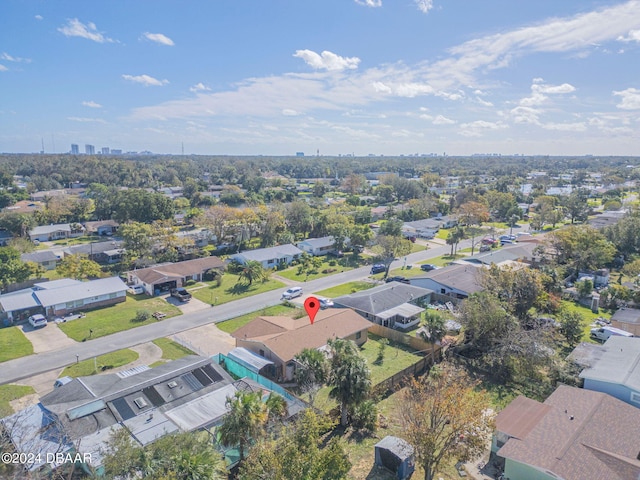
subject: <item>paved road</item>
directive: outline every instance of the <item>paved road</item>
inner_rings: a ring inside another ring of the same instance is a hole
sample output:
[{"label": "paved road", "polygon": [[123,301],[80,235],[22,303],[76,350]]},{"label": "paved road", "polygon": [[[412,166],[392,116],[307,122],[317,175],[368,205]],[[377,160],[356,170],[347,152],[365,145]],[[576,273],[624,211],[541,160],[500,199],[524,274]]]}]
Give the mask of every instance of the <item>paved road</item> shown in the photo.
[{"label": "paved road", "polygon": [[[281,303],[282,290],[276,290],[219,305],[203,311],[186,314],[166,320],[80,343],[65,348],[28,356],[5,362],[0,364],[0,385],[64,367],[75,362],[76,358],[83,360],[118,350],[138,345],[162,337],[173,335],[189,329],[212,323],[219,322]],[[318,291],[344,283],[364,279],[370,274],[370,267],[360,268],[302,283],[305,293]],[[407,265],[450,253],[450,246],[439,246],[407,255]],[[402,267],[404,263],[404,258],[392,263],[391,269]],[[459,248],[465,248],[471,245],[469,241],[460,242]]]}]

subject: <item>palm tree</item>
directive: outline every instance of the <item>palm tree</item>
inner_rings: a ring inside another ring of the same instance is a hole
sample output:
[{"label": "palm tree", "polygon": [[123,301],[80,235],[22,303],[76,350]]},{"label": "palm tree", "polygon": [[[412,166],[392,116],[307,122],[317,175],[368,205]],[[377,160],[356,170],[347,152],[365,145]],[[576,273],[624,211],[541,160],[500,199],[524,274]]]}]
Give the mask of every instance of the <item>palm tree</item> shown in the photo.
[{"label": "palm tree", "polygon": [[365,360],[360,354],[357,346],[353,341],[341,339],[328,340],[332,353],[332,376],[330,382],[333,387],[329,395],[340,402],[341,410],[341,425],[345,427],[348,423],[348,408],[358,404],[366,399],[371,388],[370,371]]},{"label": "palm tree", "polygon": [[251,440],[257,438],[262,432],[268,418],[268,414],[266,406],[261,399],[260,393],[256,392],[236,392],[235,397],[228,397],[226,403],[228,412],[219,428],[220,440],[223,445],[231,446],[238,445],[240,458],[241,462],[245,457],[246,447]]},{"label": "palm tree", "polygon": [[272,422],[283,419],[288,416],[288,405],[284,397],[281,396],[272,392],[266,400],[265,404],[267,411],[268,421]]},{"label": "palm tree", "polygon": [[316,349],[305,348],[293,358],[296,362],[295,379],[301,391],[309,393],[309,402],[312,406],[315,400],[315,396],[320,387],[327,382],[329,375],[328,363],[324,353]]},{"label": "palm tree", "polygon": [[436,312],[427,310],[425,313],[425,325],[427,328],[429,333],[429,337],[424,339],[431,342],[432,356],[432,361],[435,365],[435,344],[443,339],[447,331],[445,326],[446,320]]},{"label": "palm tree", "polygon": [[246,282],[248,286],[251,286],[254,281],[259,280],[264,280],[267,276],[265,270],[260,262],[254,261],[248,261],[241,269],[238,274],[238,283],[242,283]]}]

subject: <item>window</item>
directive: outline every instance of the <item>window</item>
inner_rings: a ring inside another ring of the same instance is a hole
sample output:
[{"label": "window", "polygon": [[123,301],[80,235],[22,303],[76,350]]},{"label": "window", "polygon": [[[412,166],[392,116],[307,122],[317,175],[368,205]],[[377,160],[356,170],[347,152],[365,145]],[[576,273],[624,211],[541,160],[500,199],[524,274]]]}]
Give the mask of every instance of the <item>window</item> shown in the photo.
[{"label": "window", "polygon": [[113,299],[117,297],[117,294],[115,293],[110,293],[109,295],[109,299]]},{"label": "window", "polygon": [[446,294],[446,290],[445,288],[441,288],[440,291],[441,294]]},{"label": "window", "polygon": [[640,393],[632,392],[631,391],[630,400],[632,402],[638,404],[640,404]]},{"label": "window", "polygon": [[357,331],[355,335],[356,339],[360,339],[362,337],[362,333],[360,330],[358,333]]},{"label": "window", "polygon": [[259,355],[262,357],[266,356],[265,355],[265,351],[262,349],[259,350]]}]

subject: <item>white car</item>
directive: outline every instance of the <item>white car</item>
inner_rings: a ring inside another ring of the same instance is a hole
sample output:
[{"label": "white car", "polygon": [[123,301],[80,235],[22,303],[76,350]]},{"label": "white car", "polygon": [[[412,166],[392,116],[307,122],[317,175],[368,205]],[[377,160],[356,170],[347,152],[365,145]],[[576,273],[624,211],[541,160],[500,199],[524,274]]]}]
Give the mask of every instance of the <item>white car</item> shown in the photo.
[{"label": "white car", "polygon": [[292,287],[288,289],[283,293],[281,298],[285,300],[290,300],[297,297],[301,296],[303,293],[303,291],[301,287]]},{"label": "white car", "polygon": [[47,320],[43,315],[39,314],[36,314],[29,317],[28,321],[31,326],[35,328],[47,326]]},{"label": "white car", "polygon": [[129,293],[134,295],[143,294],[145,291],[143,286],[139,285],[133,285],[135,286],[131,286],[128,290]]},{"label": "white car", "polygon": [[322,297],[318,297],[319,302],[320,304],[320,308],[323,309],[329,308],[334,306],[334,302],[331,299]]}]

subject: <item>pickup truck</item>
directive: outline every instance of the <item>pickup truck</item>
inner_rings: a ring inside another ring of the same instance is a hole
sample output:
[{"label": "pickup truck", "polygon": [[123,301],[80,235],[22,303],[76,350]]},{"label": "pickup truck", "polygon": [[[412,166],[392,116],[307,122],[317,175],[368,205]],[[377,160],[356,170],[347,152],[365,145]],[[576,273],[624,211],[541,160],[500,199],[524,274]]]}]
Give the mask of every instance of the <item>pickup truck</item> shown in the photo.
[{"label": "pickup truck", "polygon": [[170,293],[172,297],[176,298],[182,302],[186,302],[190,300],[192,297],[191,293],[189,293],[186,289],[182,288],[176,288],[171,290],[171,293]]}]

